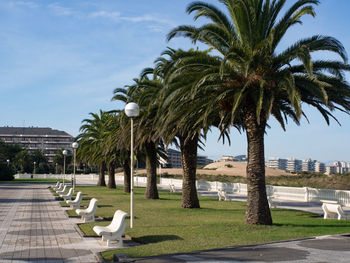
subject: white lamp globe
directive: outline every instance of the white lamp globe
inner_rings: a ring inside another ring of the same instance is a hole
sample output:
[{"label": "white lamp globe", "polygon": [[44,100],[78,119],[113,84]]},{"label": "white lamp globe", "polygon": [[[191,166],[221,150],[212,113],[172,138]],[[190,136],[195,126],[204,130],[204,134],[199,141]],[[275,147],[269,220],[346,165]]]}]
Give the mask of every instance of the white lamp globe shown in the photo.
[{"label": "white lamp globe", "polygon": [[72,148],[75,149],[77,149],[79,145],[77,142],[73,142],[72,144]]},{"label": "white lamp globe", "polygon": [[139,114],[139,107],[136,103],[132,102],[130,103],[128,103],[125,108],[125,112],[127,116],[132,118],[133,117],[137,117]]},{"label": "white lamp globe", "polygon": [[68,154],[67,150],[64,150],[62,151],[63,155],[67,155]]}]

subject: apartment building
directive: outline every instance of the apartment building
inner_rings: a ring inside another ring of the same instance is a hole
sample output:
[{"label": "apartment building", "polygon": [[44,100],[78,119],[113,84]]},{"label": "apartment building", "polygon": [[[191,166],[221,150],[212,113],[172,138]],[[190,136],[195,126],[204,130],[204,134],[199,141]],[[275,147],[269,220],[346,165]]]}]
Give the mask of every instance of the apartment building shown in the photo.
[{"label": "apartment building", "polygon": [[[171,149],[167,149],[167,151],[168,159],[164,161],[164,165],[167,167],[174,168],[180,168],[182,167],[181,156],[181,152],[176,150]],[[206,165],[213,162],[213,160],[209,159],[205,156],[202,156],[198,155],[197,158],[197,166],[201,166]]]},{"label": "apartment building", "polygon": [[302,171],[309,172],[313,172],[315,171],[315,167],[316,161],[309,158],[303,161],[302,162]]},{"label": "apartment building", "polygon": [[287,161],[287,165],[286,170],[292,172],[297,172],[302,170],[302,161],[294,158],[288,158]]},{"label": "apartment building", "polygon": [[72,150],[71,144],[72,144],[74,138],[66,132],[49,128],[29,127],[0,127],[0,140],[2,140],[6,143],[13,143],[20,144],[24,148],[30,151],[40,149],[48,160],[48,162],[53,162],[53,159],[59,149],[65,148],[64,149]]},{"label": "apartment building", "polygon": [[318,162],[316,160],[315,165],[315,172],[321,173],[325,173],[326,171],[326,167],[324,163]]},{"label": "apartment building", "polygon": [[283,159],[276,157],[271,157],[268,162],[268,165],[267,165],[269,168],[285,170],[287,169],[287,159]]}]

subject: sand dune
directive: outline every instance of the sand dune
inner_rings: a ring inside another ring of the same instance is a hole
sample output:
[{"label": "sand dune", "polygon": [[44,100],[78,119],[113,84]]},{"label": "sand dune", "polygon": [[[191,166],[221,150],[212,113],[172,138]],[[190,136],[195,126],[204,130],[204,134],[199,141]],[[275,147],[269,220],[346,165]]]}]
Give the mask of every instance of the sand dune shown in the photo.
[{"label": "sand dune", "polygon": [[[223,174],[221,175],[242,176],[246,176],[246,162],[216,162],[208,165],[203,168],[205,169],[197,169],[197,174],[207,174],[216,175]],[[265,170],[266,172],[266,176],[268,176],[291,175],[283,170],[267,168],[267,166]],[[182,174],[182,169],[172,168],[162,168],[162,173],[175,174]],[[142,169],[137,171],[137,173],[146,173],[146,169]]]}]

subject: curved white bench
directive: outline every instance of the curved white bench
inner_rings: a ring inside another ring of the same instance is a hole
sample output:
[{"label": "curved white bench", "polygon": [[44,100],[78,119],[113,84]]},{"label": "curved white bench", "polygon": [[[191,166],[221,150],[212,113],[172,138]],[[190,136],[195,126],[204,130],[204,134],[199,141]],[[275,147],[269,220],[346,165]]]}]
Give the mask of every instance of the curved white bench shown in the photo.
[{"label": "curved white bench", "polygon": [[64,199],[65,201],[70,200],[71,200],[72,196],[74,192],[74,189],[72,188],[70,188],[67,194],[60,194],[60,197]]},{"label": "curved white bench", "polygon": [[76,209],[76,213],[81,216],[81,220],[82,219],[84,223],[90,221],[88,222],[93,222],[95,221],[95,217],[94,216],[97,209],[98,208],[97,205],[98,200],[96,198],[92,198],[90,201],[89,205],[87,209]]},{"label": "curved white bench", "polygon": [[169,191],[172,192],[176,192],[175,185],[173,184],[169,184]]},{"label": "curved white bench", "polygon": [[56,183],[57,184],[51,187],[56,190],[58,187],[60,183],[59,181]]},{"label": "curved white bench", "polygon": [[114,215],[112,221],[110,225],[104,227],[102,226],[94,226],[93,229],[96,234],[100,236],[102,236],[102,241],[107,240],[107,244],[108,248],[110,245],[110,241],[115,240],[119,240],[119,242],[113,246],[116,247],[122,247],[123,245],[123,241],[122,236],[125,230],[126,226],[126,222],[125,220],[128,215],[128,214],[123,211],[119,210],[117,210]]},{"label": "curved white bench", "polygon": [[57,194],[60,195],[65,193],[67,188],[67,185],[64,185],[63,189],[61,190],[56,191]]},{"label": "curved white bench", "polygon": [[226,191],[222,189],[219,189],[217,194],[218,194],[219,201],[225,201],[229,200],[227,196]]},{"label": "curved white bench", "polygon": [[60,191],[62,190],[64,186],[63,183],[60,183],[58,187],[53,190],[57,191],[55,192]]},{"label": "curved white bench", "polygon": [[69,200],[66,200],[66,202],[69,206],[70,204],[71,209],[78,209],[80,208],[80,204],[82,200],[82,192],[78,192],[76,197],[73,201]]},{"label": "curved white bench", "polygon": [[338,220],[343,219],[350,219],[350,215],[349,213],[345,213],[341,206],[337,201],[333,201],[321,200],[322,204],[323,202],[322,208],[324,212],[324,219],[333,218],[337,217]]}]

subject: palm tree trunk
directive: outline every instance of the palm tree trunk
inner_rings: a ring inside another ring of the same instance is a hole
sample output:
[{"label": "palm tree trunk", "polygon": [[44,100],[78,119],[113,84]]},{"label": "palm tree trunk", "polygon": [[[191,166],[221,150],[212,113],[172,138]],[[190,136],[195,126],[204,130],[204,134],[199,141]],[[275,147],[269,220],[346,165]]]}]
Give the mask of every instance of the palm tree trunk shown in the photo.
[{"label": "palm tree trunk", "polygon": [[182,160],[183,172],[182,198],[182,208],[200,208],[200,206],[197,194],[196,185],[196,176],[197,156],[198,134],[192,138],[186,139],[186,137],[179,136]]},{"label": "palm tree trunk", "polygon": [[159,199],[159,197],[157,187],[157,175],[156,171],[157,167],[157,149],[156,145],[152,140],[151,142],[145,143],[146,155],[146,159],[147,179],[147,184],[146,188],[145,197],[147,199]]},{"label": "palm tree trunk", "polygon": [[131,191],[131,181],[130,166],[129,159],[126,159],[123,164],[124,176],[124,192],[126,193],[130,193]]},{"label": "palm tree trunk", "polygon": [[245,111],[244,122],[247,137],[248,147],[248,161],[246,170],[248,183],[248,190],[246,214],[246,224],[257,224],[272,225],[272,219],[267,199],[266,191],[265,176],[264,140],[264,137],[266,122],[265,116],[262,112],[260,123],[258,123],[255,109],[251,107],[246,107]]},{"label": "palm tree trunk", "polygon": [[115,176],[115,167],[114,163],[110,163],[108,166],[108,173],[109,175],[108,180],[109,178],[107,187],[113,189],[117,188],[116,187]]},{"label": "palm tree trunk", "polygon": [[103,162],[99,167],[99,176],[97,184],[97,186],[106,186],[105,179],[105,165]]}]

